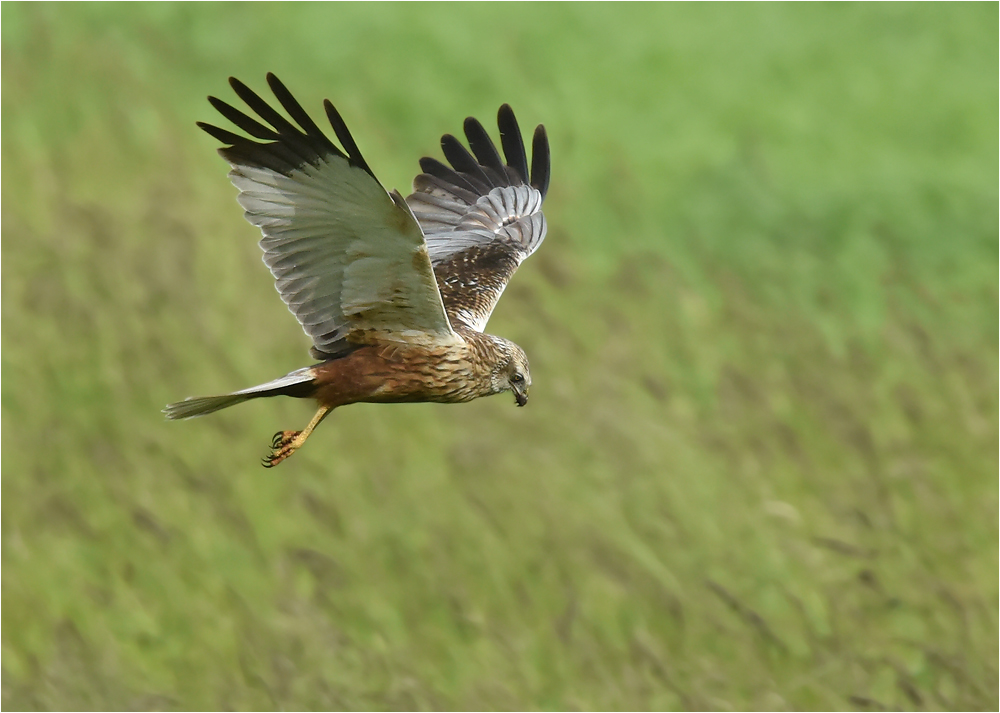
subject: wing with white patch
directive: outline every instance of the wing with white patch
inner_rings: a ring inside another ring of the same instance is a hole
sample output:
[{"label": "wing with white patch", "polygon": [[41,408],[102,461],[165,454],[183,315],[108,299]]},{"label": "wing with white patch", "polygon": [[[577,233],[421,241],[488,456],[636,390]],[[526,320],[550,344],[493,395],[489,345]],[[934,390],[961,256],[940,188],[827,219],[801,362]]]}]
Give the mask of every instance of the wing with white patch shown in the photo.
[{"label": "wing with white patch", "polygon": [[450,167],[432,158],[422,158],[420,164],[423,172],[414,179],[414,192],[406,199],[423,230],[443,301],[451,322],[482,331],[510,278],[522,261],[538,248],[545,236],[546,224],[541,208],[548,187],[550,171],[550,151],[544,127],[539,125],[534,132],[530,176],[523,139],[512,110],[506,103],[498,111],[498,123],[506,162],[481,124],[470,116],[463,125],[472,153],[453,136],[445,135],[440,142]]},{"label": "wing with white patch", "polygon": [[214,97],[208,97],[213,106],[252,139],[199,121],[199,127],[227,145],[218,152],[233,166],[229,176],[238,189],[247,220],[261,229],[263,258],[273,274],[279,294],[313,341],[313,356],[320,358],[340,354],[356,345],[386,342],[439,343],[461,339],[453,332],[438,291],[425,238],[409,207],[397,192],[387,193],[366,163],[338,112],[328,100],[323,104],[342,151],[318,127],[278,79],[268,73],[267,82],[294,125],[236,78],[229,81],[236,93],[268,126]]}]

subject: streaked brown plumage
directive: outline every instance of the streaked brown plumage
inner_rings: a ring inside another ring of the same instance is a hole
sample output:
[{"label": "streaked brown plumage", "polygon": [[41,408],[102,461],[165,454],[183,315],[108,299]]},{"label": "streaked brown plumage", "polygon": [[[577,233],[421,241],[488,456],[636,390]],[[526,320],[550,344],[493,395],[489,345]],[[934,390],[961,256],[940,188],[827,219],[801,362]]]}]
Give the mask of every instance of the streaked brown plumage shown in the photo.
[{"label": "streaked brown plumage", "polygon": [[328,101],[323,105],[343,151],[330,141],[279,81],[269,73],[268,84],[296,127],[238,80],[229,79],[234,91],[267,125],[211,96],[213,107],[253,139],[207,124],[198,125],[226,145],[219,153],[233,166],[230,174],[249,221],[261,228],[264,260],[274,274],[277,290],[312,340],[311,354],[321,362],[255,387],[220,396],[192,398],[165,407],[168,419],[184,419],[203,415],[255,398],[280,395],[315,399],[320,408],[305,430],[277,432],[264,465],[271,467],[293,454],[332,409],[352,403],[461,402],[512,390],[519,407],[525,405],[531,381],[526,355],[517,344],[482,332],[501,294],[519,264],[543,242],[546,228],[541,208],[549,178],[549,148],[543,126],[535,129],[530,174],[521,133],[507,104],[497,113],[505,162],[481,124],[470,117],[464,124],[472,154],[456,138],[445,134],[440,144],[451,166],[424,157],[412,194],[404,200],[397,191],[386,193],[368,166],[340,116]]}]

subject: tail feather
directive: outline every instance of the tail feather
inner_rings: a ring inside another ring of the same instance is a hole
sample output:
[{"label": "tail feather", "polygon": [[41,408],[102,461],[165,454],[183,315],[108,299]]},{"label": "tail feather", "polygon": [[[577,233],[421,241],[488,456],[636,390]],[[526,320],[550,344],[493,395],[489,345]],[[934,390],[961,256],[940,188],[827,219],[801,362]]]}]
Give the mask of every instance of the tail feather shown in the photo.
[{"label": "tail feather", "polygon": [[209,414],[255,398],[284,395],[298,397],[310,396],[312,384],[314,380],[312,366],[294,371],[270,382],[224,395],[201,397],[189,397],[185,400],[167,405],[162,411],[168,420],[188,419]]},{"label": "tail feather", "polygon": [[167,405],[162,411],[168,420],[175,420],[192,418],[209,414],[265,394],[254,395],[244,394],[229,394],[225,395],[202,397],[189,397],[185,400]]}]

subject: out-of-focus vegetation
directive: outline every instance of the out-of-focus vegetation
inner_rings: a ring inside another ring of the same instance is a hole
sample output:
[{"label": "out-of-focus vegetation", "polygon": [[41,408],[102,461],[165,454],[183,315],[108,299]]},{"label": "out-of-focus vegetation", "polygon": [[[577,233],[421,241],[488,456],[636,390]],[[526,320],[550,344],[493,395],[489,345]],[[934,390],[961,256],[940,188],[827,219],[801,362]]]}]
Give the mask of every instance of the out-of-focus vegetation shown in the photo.
[{"label": "out-of-focus vegetation", "polygon": [[[3,704],[4,708],[996,709],[998,704],[997,5],[46,5],[4,3],[2,12]],[[438,155],[437,138],[474,114],[490,124],[500,103],[511,102],[524,128],[546,122],[553,145],[548,242],[516,275],[489,327],[528,350],[535,384],[527,409],[504,397],[464,405],[352,406],[331,416],[301,452],[274,472],[258,466],[273,431],[304,426],[312,406],[288,399],[261,401],[193,422],[165,423],[158,409],[170,400],[253,385],[309,363],[306,339],[276,295],[212,141],[193,122],[217,119],[204,95],[233,99],[225,80],[231,73],[263,91],[265,71],[275,71],[317,118],[325,96],[336,103],[383,184],[407,189],[421,155]]]}]

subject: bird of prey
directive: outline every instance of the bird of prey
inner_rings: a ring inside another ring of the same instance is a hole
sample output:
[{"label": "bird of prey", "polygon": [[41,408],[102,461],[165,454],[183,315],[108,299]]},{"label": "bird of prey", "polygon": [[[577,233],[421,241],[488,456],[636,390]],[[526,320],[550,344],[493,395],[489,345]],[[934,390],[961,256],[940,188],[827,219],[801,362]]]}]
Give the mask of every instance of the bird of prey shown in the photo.
[{"label": "bird of prey", "polygon": [[212,96],[210,104],[249,137],[199,121],[198,126],[225,145],[218,152],[231,165],[230,177],[247,220],[261,229],[263,258],[274,277],[277,291],[312,341],[311,354],[317,362],[269,382],[224,395],[188,398],[163,409],[168,419],[194,418],[259,397],[284,396],[315,399],[319,408],[304,430],[276,432],[263,464],[270,468],[291,456],[333,409],[350,403],[463,402],[512,390],[518,407],[526,404],[531,380],[527,357],[519,345],[483,331],[509,279],[523,260],[540,247],[547,227],[541,209],[550,177],[550,152],[545,128],[539,124],[533,135],[530,173],[524,143],[512,109],[505,103],[497,112],[503,158],[479,121],[468,117],[463,125],[471,152],[453,135],[443,135],[440,146],[451,167],[433,158],[422,158],[411,196],[385,191],[362,155],[339,113],[327,99],[324,109],[340,147],[333,143],[273,74],[267,74],[267,83],[290,120],[233,77],[229,82],[237,95],[257,115],[257,119]]}]

